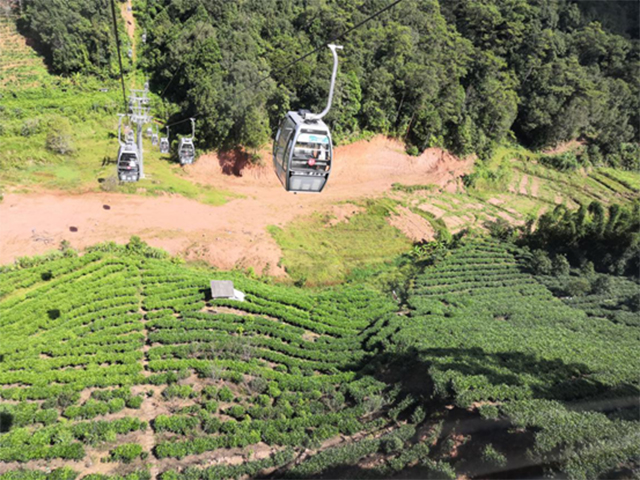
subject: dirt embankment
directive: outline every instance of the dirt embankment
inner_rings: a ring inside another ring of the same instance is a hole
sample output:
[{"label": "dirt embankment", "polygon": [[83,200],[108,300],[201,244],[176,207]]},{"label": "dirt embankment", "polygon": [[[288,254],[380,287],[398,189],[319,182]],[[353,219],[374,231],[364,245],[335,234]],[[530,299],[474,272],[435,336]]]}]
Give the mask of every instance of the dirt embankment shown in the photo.
[{"label": "dirt embankment", "polygon": [[265,166],[254,167],[247,165],[241,154],[204,155],[192,166],[187,167],[187,178],[194,182],[226,189],[243,196],[232,200],[221,206],[209,206],[178,196],[150,197],[109,193],[89,193],[75,195],[59,192],[47,192],[36,194],[7,194],[0,206],[0,264],[6,264],[21,256],[40,254],[57,247],[62,240],[68,240],[75,249],[106,241],[126,242],[134,234],[150,244],[190,259],[200,259],[220,268],[251,267],[258,271],[282,276],[285,272],[277,265],[281,255],[280,249],[266,229],[270,225],[283,226],[298,216],[332,209],[335,203],[367,197],[378,196],[390,190],[394,182],[410,185],[433,184],[445,187],[455,184],[457,178],[471,169],[472,160],[462,161],[439,149],[430,149],[419,157],[411,157],[405,154],[401,143],[379,136],[370,141],[362,141],[336,149],[334,168],[325,191],[319,195],[295,195],[285,192],[271,170],[268,154],[264,155]]}]

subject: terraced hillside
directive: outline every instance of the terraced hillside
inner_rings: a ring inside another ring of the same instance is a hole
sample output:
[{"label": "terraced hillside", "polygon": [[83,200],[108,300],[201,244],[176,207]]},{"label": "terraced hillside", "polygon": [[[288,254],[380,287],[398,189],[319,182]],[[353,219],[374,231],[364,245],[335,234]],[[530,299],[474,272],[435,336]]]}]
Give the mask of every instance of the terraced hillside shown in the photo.
[{"label": "terraced hillside", "polygon": [[[637,372],[640,368],[637,325],[612,322],[566,306],[533,277],[521,270],[517,251],[493,242],[482,243],[474,242],[456,250],[441,264],[427,270],[417,278],[410,298],[411,318],[396,317],[367,343],[369,349],[381,344],[401,362],[412,362],[431,382],[427,391],[434,400],[452,404],[461,409],[478,412],[485,422],[465,413],[458,415],[449,427],[457,440],[451,444],[453,459],[460,458],[455,470],[483,475],[502,469],[509,471],[509,477],[529,477],[542,465],[552,466],[572,478],[611,478],[615,469],[625,473],[638,468],[640,441],[637,404],[640,394]],[[530,449],[530,456],[521,455],[524,449]]]},{"label": "terraced hillside", "polygon": [[[496,242],[470,241],[418,277],[406,312],[377,291],[355,285],[315,291],[271,285],[233,273],[184,266],[133,239],[127,246],[101,245],[79,257],[71,251],[46,259],[25,259],[19,268],[6,270],[0,278],[0,478],[46,478],[45,469],[55,478],[126,476],[131,479],[160,475],[163,479],[256,477],[321,478],[392,477],[399,473],[420,478],[449,478],[510,472],[512,476],[540,475],[544,469],[563,472],[573,478],[591,478],[617,471],[631,472],[640,447],[638,416],[632,407],[638,399],[637,326],[607,322],[565,305],[519,266],[517,252]],[[231,279],[246,296],[245,302],[208,299],[210,279]]]},{"label": "terraced hillside", "polygon": [[[326,439],[380,429],[384,422],[369,417],[389,400],[369,405],[363,398],[386,386],[355,374],[364,360],[360,334],[374,320],[389,315],[394,305],[358,287],[312,294],[269,286],[235,275],[189,270],[165,261],[134,255],[119,257],[95,251],[80,257],[63,258],[3,275],[0,313],[2,333],[0,375],[4,433],[0,439],[0,471],[17,467],[21,461],[30,466],[59,466],[63,463],[83,472],[115,471],[119,462],[101,466],[100,459],[128,460],[118,450],[117,444],[136,444],[127,451],[137,453],[131,465],[139,467],[153,457],[153,473],[179,465],[214,461],[263,460],[289,446],[319,449]],[[246,301],[205,301],[209,279],[231,277],[247,296]],[[280,453],[278,463],[289,462],[294,456]]]},{"label": "terraced hillside", "polygon": [[616,203],[627,204],[640,198],[640,176],[637,172],[601,167],[592,167],[568,171],[561,171],[544,164],[545,154],[532,152],[520,147],[504,146],[499,149],[491,160],[477,165],[474,172],[466,176],[452,188],[439,189],[426,185],[423,189],[399,185],[394,186],[398,197],[415,212],[443,222],[449,230],[456,232],[466,228],[478,228],[488,221],[505,220],[513,225],[523,225],[530,217],[538,217],[561,203],[572,209],[596,201],[606,206]]}]

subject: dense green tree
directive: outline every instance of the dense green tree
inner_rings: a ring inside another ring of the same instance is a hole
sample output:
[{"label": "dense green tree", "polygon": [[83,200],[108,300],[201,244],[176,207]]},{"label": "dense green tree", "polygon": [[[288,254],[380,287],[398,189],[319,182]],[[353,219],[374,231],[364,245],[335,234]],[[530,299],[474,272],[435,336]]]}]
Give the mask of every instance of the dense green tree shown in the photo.
[{"label": "dense green tree", "polygon": [[533,268],[539,273],[545,273],[551,265],[545,259],[544,250],[560,255],[566,255],[569,261],[575,265],[590,266],[591,275],[594,269],[604,272],[637,276],[640,272],[640,204],[636,202],[630,206],[611,205],[607,211],[600,202],[594,201],[587,207],[582,206],[578,210],[572,211],[563,206],[559,206],[541,216],[534,231],[524,235],[522,241],[534,250]]},{"label": "dense green tree", "polygon": [[[118,71],[115,37],[113,29],[110,5],[108,0],[23,0],[21,4],[23,9],[21,24],[23,30],[39,44],[51,67],[55,72],[66,74],[79,72],[114,76]],[[121,23],[120,33],[125,63],[128,38]]]},{"label": "dense green tree", "polygon": [[[490,156],[495,146],[514,135],[526,145],[539,149],[577,138],[587,142],[586,153],[574,163],[609,164],[628,169],[640,168],[638,138],[640,119],[640,47],[638,41],[638,5],[616,5],[609,9],[570,0],[450,0],[406,0],[338,41],[344,44],[333,109],[327,119],[338,143],[365,131],[386,133],[404,139],[411,151],[418,152],[430,146],[444,146],[460,154],[477,153],[482,159]],[[286,110],[303,108],[318,112],[325,106],[332,64],[328,50],[321,48],[291,66],[291,61],[335,39],[351,27],[389,3],[382,0],[252,0],[238,3],[220,0],[140,0],[136,3],[138,23],[148,32],[147,43],[139,49],[139,64],[150,75],[152,87],[179,108],[167,121],[176,122],[198,113],[198,139],[204,147],[229,148],[240,144],[252,148],[266,140],[265,130],[273,133]],[[112,75],[117,72],[107,0],[24,0],[24,26],[42,45],[53,68],[60,73],[86,72]],[[189,123],[177,125],[178,132],[188,133]]]}]

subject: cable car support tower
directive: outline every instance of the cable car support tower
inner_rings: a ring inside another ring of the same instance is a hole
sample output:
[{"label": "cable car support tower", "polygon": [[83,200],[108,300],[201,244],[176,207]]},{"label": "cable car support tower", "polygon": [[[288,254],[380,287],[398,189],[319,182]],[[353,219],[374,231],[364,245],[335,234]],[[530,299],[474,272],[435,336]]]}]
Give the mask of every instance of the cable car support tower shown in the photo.
[{"label": "cable car support tower", "polygon": [[140,178],[145,178],[144,172],[143,149],[143,129],[144,125],[149,123],[153,120],[150,115],[150,110],[148,94],[148,87],[145,83],[145,89],[141,90],[131,90],[131,94],[129,98],[130,119],[136,126],[136,136],[139,155],[140,169]]}]

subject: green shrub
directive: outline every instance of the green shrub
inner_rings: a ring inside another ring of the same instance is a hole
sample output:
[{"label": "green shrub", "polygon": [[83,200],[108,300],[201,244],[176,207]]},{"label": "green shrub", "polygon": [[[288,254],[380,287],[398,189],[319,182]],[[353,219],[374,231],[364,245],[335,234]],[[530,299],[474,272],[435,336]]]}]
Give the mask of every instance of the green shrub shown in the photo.
[{"label": "green shrub", "polygon": [[202,390],[201,392],[202,396],[208,399],[213,399],[217,398],[218,392],[218,388],[212,385],[206,385]]},{"label": "green shrub", "polygon": [[483,419],[497,419],[499,415],[499,410],[497,406],[489,404],[479,406],[478,410]]},{"label": "green shrub", "polygon": [[413,145],[407,145],[406,149],[406,153],[411,156],[419,156],[420,154],[420,152],[417,146]]},{"label": "green shrub", "polygon": [[108,406],[110,414],[111,413],[115,413],[120,411],[125,408],[126,403],[124,399],[120,398],[114,398],[108,402]]},{"label": "green shrub", "polygon": [[555,276],[564,276],[569,275],[570,271],[570,265],[565,255],[555,255],[552,264],[552,271]]},{"label": "green shrub", "polygon": [[267,395],[262,394],[257,397],[256,402],[259,406],[267,407],[271,404],[271,400],[269,396]]},{"label": "green shrub", "polygon": [[20,134],[24,137],[28,137],[36,134],[41,131],[41,124],[40,119],[36,118],[28,119],[22,124]]},{"label": "green shrub", "polygon": [[580,277],[576,278],[573,278],[568,281],[564,289],[567,296],[575,297],[576,296],[583,296],[587,294],[592,289],[591,284],[587,278]]},{"label": "green shrub", "polygon": [[530,262],[531,268],[535,274],[544,275],[551,275],[554,271],[553,267],[553,263],[545,251],[537,249],[532,252],[532,256]]},{"label": "green shrub", "polygon": [[441,461],[434,461],[430,459],[425,459],[421,465],[427,469],[428,473],[427,480],[455,480],[457,477],[456,473],[453,467],[449,464],[445,462]]},{"label": "green shrub", "polygon": [[635,293],[637,294],[632,295],[627,302],[627,304],[629,308],[632,312],[640,312],[640,293]]},{"label": "green shrub", "polygon": [[185,435],[193,432],[197,427],[200,422],[197,418],[184,415],[176,415],[170,416],[164,415],[160,415],[153,421],[153,427],[156,432],[168,431],[182,435]]},{"label": "green shrub", "polygon": [[601,275],[596,278],[592,283],[591,288],[591,293],[598,295],[609,295],[612,293],[614,286],[611,277],[607,275]]},{"label": "green shrub", "polygon": [[226,414],[238,420],[242,420],[246,414],[246,412],[245,408],[239,405],[235,405],[228,409],[227,408]]},{"label": "green shrub", "polygon": [[491,444],[490,444],[485,447],[483,451],[482,456],[483,461],[492,466],[492,467],[501,468],[505,467],[507,464],[507,459],[505,455],[497,451]]},{"label": "green shrub", "polygon": [[109,460],[115,462],[130,463],[136,459],[142,457],[143,453],[143,449],[140,444],[132,443],[125,443],[114,448],[110,452]]},{"label": "green shrub", "polygon": [[207,417],[202,420],[201,426],[204,432],[210,434],[216,433],[220,430],[221,422],[217,417]]},{"label": "green shrub", "polygon": [[73,480],[79,476],[77,472],[68,467],[62,467],[51,470],[49,473],[37,470],[21,469],[9,471],[0,475],[0,480]]},{"label": "green shrub", "polygon": [[268,388],[268,395],[272,398],[278,398],[282,393],[277,382],[270,382]]},{"label": "green shrub", "polygon": [[420,423],[425,419],[426,415],[423,408],[419,405],[414,411],[411,416],[411,423],[415,424],[419,424]]},{"label": "green shrub", "polygon": [[67,155],[73,153],[74,147],[72,140],[72,128],[67,118],[61,118],[51,125],[46,138],[46,148],[51,151],[63,155]]},{"label": "green shrub", "polygon": [[126,400],[126,404],[127,408],[138,409],[140,408],[143,402],[143,397],[138,395],[139,396],[134,396],[130,397]]},{"label": "green shrub", "polygon": [[261,377],[256,377],[249,382],[249,387],[252,392],[259,394],[263,393],[267,390],[268,386],[268,384],[267,380]]},{"label": "green shrub", "polygon": [[404,447],[404,442],[398,437],[394,435],[391,435],[382,440],[381,445],[381,449],[384,453],[389,454],[400,451]]},{"label": "green shrub", "polygon": [[575,170],[581,166],[579,161],[574,152],[566,152],[561,154],[555,155],[544,155],[540,156],[540,163],[541,163],[557,170],[565,172]]},{"label": "green shrub", "polygon": [[218,395],[218,399],[223,402],[231,402],[234,398],[235,397],[232,391],[226,386],[223,387],[223,388],[219,390]]},{"label": "green shrub", "polygon": [[162,393],[163,397],[167,399],[176,398],[180,398],[185,399],[190,397],[194,395],[193,389],[191,385],[184,385],[172,384],[165,389]]}]

